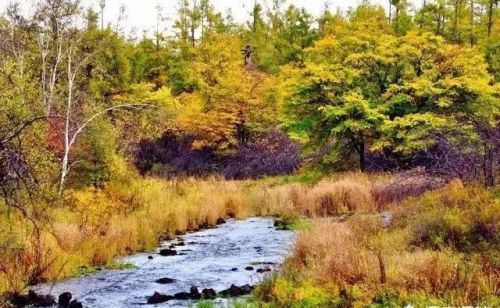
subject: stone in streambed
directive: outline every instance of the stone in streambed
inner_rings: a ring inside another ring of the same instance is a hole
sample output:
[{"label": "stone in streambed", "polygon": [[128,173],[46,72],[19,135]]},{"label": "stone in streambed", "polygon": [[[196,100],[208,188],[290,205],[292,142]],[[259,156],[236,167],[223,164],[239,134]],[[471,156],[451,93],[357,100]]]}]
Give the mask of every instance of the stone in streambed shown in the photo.
[{"label": "stone in streambed", "polygon": [[226,223],[226,220],[222,218],[218,218],[216,221],[217,226],[218,225]]},{"label": "stone in streambed", "polygon": [[253,287],[247,284],[242,286],[237,286],[233,284],[228,289],[224,290],[219,293],[222,297],[237,297],[250,294],[253,289]]},{"label": "stone in streambed", "polygon": [[170,244],[169,247],[170,248],[174,248],[178,246],[184,246],[186,245],[184,241],[183,240],[175,243]]},{"label": "stone in streambed", "polygon": [[230,270],[234,272],[238,271],[238,268],[235,267]]},{"label": "stone in streambed", "polygon": [[148,296],[147,303],[150,304],[158,304],[174,299],[174,297],[169,295],[162,294],[157,292],[154,292],[153,296],[149,297]]},{"label": "stone in streambed", "polygon": [[253,271],[254,269],[255,268],[251,266],[247,266],[246,268],[245,266],[245,270],[249,271]]},{"label": "stone in streambed", "polygon": [[270,272],[271,270],[271,268],[269,267],[263,267],[265,268],[261,268],[257,269],[257,273],[261,273]]},{"label": "stone in streambed", "polygon": [[176,280],[166,277],[162,278],[161,278],[155,281],[156,283],[163,284],[170,284],[174,282]]},{"label": "stone in streambed", "polygon": [[176,293],[173,297],[175,298],[173,299],[180,300],[187,300],[191,299],[191,294],[187,292],[178,292],[180,293]]},{"label": "stone in streambed", "polygon": [[55,298],[50,295],[38,295],[34,290],[29,290],[28,295],[23,295],[15,293],[11,297],[11,303],[16,306],[22,307],[26,306],[45,307],[50,307],[56,304]]},{"label": "stone in streambed", "polygon": [[72,298],[72,294],[69,292],[65,292],[61,294],[60,294],[58,298],[58,303],[60,307],[69,307]]},{"label": "stone in streambed", "polygon": [[213,289],[203,289],[201,295],[201,299],[210,300],[216,299],[217,295],[216,291]]},{"label": "stone in streambed", "polygon": [[159,252],[160,255],[163,256],[173,256],[177,255],[177,251],[172,249],[161,249]]},{"label": "stone in streambed", "polygon": [[72,300],[69,304],[68,308],[83,308],[83,304],[76,300]]},{"label": "stone in streambed", "polygon": [[196,286],[192,286],[190,289],[190,292],[191,298],[196,300],[201,299],[201,295],[197,287]]}]

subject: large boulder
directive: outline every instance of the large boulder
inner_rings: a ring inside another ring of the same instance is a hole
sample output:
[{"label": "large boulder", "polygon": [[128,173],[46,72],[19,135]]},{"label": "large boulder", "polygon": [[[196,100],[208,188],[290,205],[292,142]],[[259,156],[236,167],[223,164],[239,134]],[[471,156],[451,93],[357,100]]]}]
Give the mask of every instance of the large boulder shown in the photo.
[{"label": "large boulder", "polygon": [[217,295],[216,291],[213,289],[203,289],[201,295],[201,299],[210,300],[216,299]]},{"label": "large boulder", "polygon": [[65,292],[61,294],[60,294],[58,298],[58,303],[60,307],[64,307],[65,308],[69,307],[72,298],[72,294],[69,292]]},{"label": "large boulder", "polygon": [[192,286],[190,289],[190,292],[191,298],[197,300],[201,298],[201,295],[197,287],[196,286]]}]

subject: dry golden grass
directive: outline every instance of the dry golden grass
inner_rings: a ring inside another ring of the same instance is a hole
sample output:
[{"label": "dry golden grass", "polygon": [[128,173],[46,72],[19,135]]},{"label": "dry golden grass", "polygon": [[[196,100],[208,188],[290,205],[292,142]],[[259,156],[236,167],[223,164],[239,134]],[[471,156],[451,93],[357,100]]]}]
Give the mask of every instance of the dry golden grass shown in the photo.
[{"label": "dry golden grass", "polygon": [[376,280],[378,276],[376,269],[373,265],[376,260],[372,255],[363,249],[358,236],[349,226],[343,223],[323,220],[317,222],[308,230],[301,233],[296,243],[294,253],[288,265],[296,270],[307,269],[304,273],[305,277],[324,284],[329,282],[333,282],[338,285],[342,285],[363,282],[369,280]]},{"label": "dry golden grass", "polygon": [[[355,289],[360,290],[357,298],[341,295],[342,299],[353,305],[367,306],[379,295],[393,294],[392,304],[402,304],[412,296],[413,303],[424,305],[437,300],[450,305],[466,305],[482,303],[487,306],[494,306],[500,303],[500,267],[497,260],[499,240],[496,230],[500,227],[500,203],[494,191],[475,185],[465,185],[457,180],[436,191],[429,192],[418,198],[412,198],[384,207],[394,214],[392,223],[385,228],[378,213],[365,213],[366,209],[355,208],[354,214],[344,220],[329,218],[315,219],[311,228],[300,233],[292,257],[286,262],[285,273],[293,273],[288,289],[299,287],[306,281],[313,281],[315,286],[323,286],[325,290],[335,286],[348,293]],[[323,196],[338,190],[337,185],[345,189],[357,186],[349,181],[340,181],[333,183],[321,183],[314,187],[307,194]],[[370,200],[370,194],[361,193],[351,200]],[[279,294],[269,300],[279,304],[283,295]],[[329,201],[328,208],[337,208],[334,201]],[[280,287],[285,285],[279,278]],[[338,213],[334,211],[327,214]]]},{"label": "dry golden grass", "polygon": [[369,212],[375,210],[374,203],[371,192],[371,183],[368,182],[364,183],[357,182],[351,179],[347,179],[334,182],[320,182],[307,193],[306,201],[313,206],[314,212],[317,216],[333,216],[353,212]]}]

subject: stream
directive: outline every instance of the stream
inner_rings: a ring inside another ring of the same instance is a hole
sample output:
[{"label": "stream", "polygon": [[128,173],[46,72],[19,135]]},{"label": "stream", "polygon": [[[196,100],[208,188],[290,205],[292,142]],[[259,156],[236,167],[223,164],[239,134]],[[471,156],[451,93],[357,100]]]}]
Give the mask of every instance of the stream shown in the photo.
[{"label": "stream", "polygon": [[[50,293],[56,297],[63,292],[69,292],[86,307],[108,308],[113,307],[142,307],[147,303],[147,299],[156,291],[165,294],[174,294],[180,292],[188,292],[193,285],[200,289],[211,288],[218,292],[227,289],[233,284],[239,286],[247,284],[254,285],[264,279],[270,272],[258,273],[259,268],[274,269],[284,261],[294,241],[294,233],[290,231],[279,231],[274,228],[272,218],[251,218],[243,221],[231,220],[215,228],[185,235],[176,240],[162,242],[155,253],[141,253],[119,259],[116,261],[135,265],[136,269],[122,270],[103,270],[93,275],[61,281],[53,285],[49,284],[38,286],[35,291],[45,294]],[[195,307],[196,300],[172,300],[161,304],[148,305],[145,307]],[[162,256],[157,252],[183,240],[184,245],[174,247],[178,254],[174,256]],[[166,277],[174,279],[173,283],[160,284],[155,281]],[[228,300],[216,299],[215,304],[220,307],[226,307]],[[251,270],[244,269],[250,266],[254,268]]]}]

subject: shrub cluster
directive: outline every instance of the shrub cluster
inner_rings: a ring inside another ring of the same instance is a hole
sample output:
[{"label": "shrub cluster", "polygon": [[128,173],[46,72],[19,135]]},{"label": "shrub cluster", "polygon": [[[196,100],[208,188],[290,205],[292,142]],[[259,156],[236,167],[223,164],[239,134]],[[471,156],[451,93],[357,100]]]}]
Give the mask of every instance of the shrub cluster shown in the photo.
[{"label": "shrub cluster", "polygon": [[275,175],[290,174],[298,168],[301,162],[299,144],[292,141],[283,133],[276,130],[272,130],[261,136],[257,136],[254,141],[246,145],[239,145],[232,154],[219,153],[214,149],[208,148],[196,149],[192,148],[192,138],[179,136],[167,133],[157,140],[143,140],[139,143],[136,155],[136,165],[142,174],[150,174],[166,178],[172,178],[182,176],[188,176],[205,177],[211,175],[220,175],[227,179],[251,179]]}]

